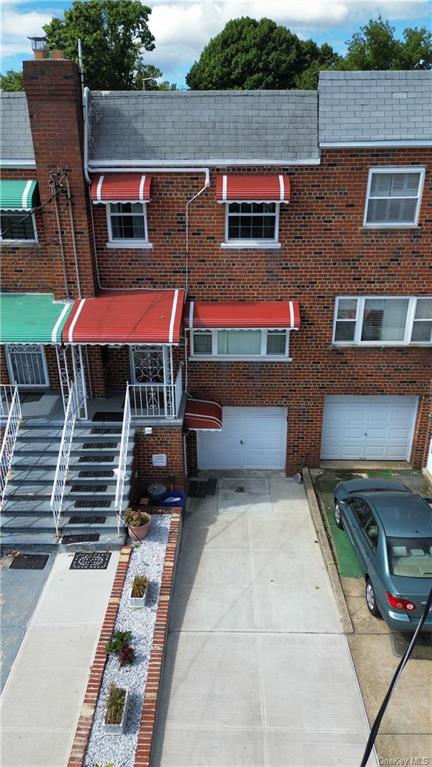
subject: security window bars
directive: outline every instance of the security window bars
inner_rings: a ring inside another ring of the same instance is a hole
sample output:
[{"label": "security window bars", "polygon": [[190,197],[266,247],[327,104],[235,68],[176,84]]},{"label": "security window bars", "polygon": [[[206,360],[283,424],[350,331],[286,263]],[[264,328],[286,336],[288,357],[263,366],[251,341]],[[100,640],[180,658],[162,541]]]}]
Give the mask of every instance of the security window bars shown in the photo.
[{"label": "security window bars", "polygon": [[136,242],[140,241],[147,242],[147,232],[146,207],[144,203],[130,203],[110,203],[108,207],[108,217],[110,241],[129,241]]},{"label": "security window bars", "polygon": [[207,357],[259,359],[264,357],[288,359],[288,330],[280,329],[273,330],[263,329],[222,329],[220,330],[193,330],[192,335],[192,357]]},{"label": "security window bars", "polygon": [[368,189],[366,201],[364,225],[374,227],[402,227],[417,226],[424,178],[424,168],[392,168],[390,169],[373,169],[369,170]]},{"label": "security window bars", "polygon": [[432,298],[400,297],[341,297],[336,300],[334,327],[334,343],[349,345],[389,345],[430,344],[432,340]]},{"label": "security window bars", "polygon": [[0,210],[0,240],[5,242],[15,240],[34,242],[36,241],[36,235],[34,219],[33,215],[26,210],[18,211]]},{"label": "security window bars", "polygon": [[238,242],[245,241],[250,243],[254,241],[274,243],[278,241],[278,222],[279,206],[273,202],[269,203],[263,202],[233,202],[227,204],[226,223],[226,242],[233,241]]},{"label": "security window bars", "polygon": [[49,386],[48,372],[45,355],[44,347],[37,344],[8,344],[6,347],[6,358],[10,381],[20,387],[27,388],[44,388]]}]

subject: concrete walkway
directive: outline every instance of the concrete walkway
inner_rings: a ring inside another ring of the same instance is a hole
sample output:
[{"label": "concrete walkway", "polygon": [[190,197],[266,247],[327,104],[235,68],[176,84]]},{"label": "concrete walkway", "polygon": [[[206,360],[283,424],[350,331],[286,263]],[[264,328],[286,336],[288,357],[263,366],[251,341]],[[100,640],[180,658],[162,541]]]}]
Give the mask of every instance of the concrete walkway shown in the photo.
[{"label": "concrete walkway", "polygon": [[107,570],[70,570],[72,554],[61,554],[57,556],[25,635],[3,691],[0,712],[2,731],[0,763],[4,767],[63,767],[67,764],[87,682],[116,569],[119,555],[116,551],[111,557]]},{"label": "concrete walkway", "polygon": [[[358,767],[368,735],[367,720],[347,644],[310,516],[303,487],[286,478],[243,477],[219,480],[219,497],[192,500],[186,524],[177,576],[153,767],[313,767]],[[377,764],[371,757],[369,765]]]}]

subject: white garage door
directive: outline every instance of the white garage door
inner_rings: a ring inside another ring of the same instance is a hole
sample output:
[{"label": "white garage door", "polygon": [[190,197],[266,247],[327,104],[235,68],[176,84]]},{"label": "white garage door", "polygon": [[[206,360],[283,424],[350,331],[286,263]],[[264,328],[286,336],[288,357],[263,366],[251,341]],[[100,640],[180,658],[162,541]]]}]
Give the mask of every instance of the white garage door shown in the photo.
[{"label": "white garage door", "polygon": [[223,407],[223,429],[219,432],[197,431],[198,457],[198,469],[284,469],[286,460],[287,424],[287,408]]},{"label": "white garage door", "polygon": [[321,459],[358,460],[409,460],[417,409],[417,398],[406,396],[329,396],[325,398],[321,453]]}]

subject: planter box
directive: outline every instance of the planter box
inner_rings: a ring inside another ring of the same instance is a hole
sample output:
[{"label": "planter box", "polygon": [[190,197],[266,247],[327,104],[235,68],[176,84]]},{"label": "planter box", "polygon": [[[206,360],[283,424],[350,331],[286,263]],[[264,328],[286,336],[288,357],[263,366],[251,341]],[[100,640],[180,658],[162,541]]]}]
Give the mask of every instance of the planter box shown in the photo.
[{"label": "planter box", "polygon": [[131,596],[132,590],[132,588],[129,593],[129,606],[133,609],[137,609],[144,608],[147,594],[147,589],[146,591],[142,597],[133,597]]},{"label": "planter box", "polygon": [[104,720],[103,728],[105,733],[111,735],[121,735],[124,731],[127,714],[129,698],[129,691],[127,688],[124,704],[123,712],[121,722],[117,724],[109,724],[105,722],[105,715]]}]

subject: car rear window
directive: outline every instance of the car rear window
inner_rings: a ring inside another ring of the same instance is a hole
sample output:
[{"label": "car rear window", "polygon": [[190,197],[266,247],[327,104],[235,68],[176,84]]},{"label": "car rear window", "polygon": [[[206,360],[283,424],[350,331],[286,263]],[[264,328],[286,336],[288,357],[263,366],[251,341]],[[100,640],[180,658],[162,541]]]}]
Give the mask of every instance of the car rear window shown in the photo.
[{"label": "car rear window", "polygon": [[390,571],[393,575],[398,576],[421,578],[432,578],[432,538],[398,538],[392,537],[387,539],[388,553]]}]

